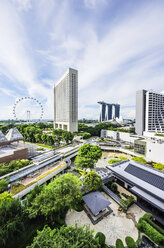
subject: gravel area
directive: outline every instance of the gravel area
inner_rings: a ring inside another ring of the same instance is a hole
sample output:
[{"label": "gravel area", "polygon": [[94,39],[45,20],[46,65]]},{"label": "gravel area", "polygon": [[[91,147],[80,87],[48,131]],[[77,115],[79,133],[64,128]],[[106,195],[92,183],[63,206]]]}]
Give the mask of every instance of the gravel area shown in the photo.
[{"label": "gravel area", "polygon": [[[132,219],[138,220],[144,213],[145,212],[141,209],[135,204],[134,204],[130,207],[128,211],[128,216],[124,213],[120,213],[118,210],[118,204],[114,201],[108,196],[104,193],[103,192],[104,196],[111,202],[110,208],[114,211],[110,215],[106,217],[96,225],[93,225],[88,217],[84,211],[78,212],[73,210],[69,210],[66,216],[66,224],[69,225],[74,225],[76,221],[78,225],[90,225],[90,228],[95,230],[95,234],[97,232],[103,232],[106,237],[106,241],[107,245],[115,245],[115,242],[117,238],[121,238],[125,245],[125,238],[126,236],[130,236],[134,238],[134,240],[137,240],[138,236],[138,232],[136,227],[135,226],[135,222],[137,222]],[[130,218],[129,217],[129,213],[132,214],[133,218]]]}]

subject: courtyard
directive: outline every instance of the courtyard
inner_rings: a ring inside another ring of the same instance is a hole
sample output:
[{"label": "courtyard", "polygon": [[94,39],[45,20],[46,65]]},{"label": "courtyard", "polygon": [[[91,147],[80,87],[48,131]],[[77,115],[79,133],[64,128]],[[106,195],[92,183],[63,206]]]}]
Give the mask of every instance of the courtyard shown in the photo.
[{"label": "courtyard", "polygon": [[100,222],[95,225],[93,225],[87,215],[84,211],[78,212],[74,210],[69,210],[66,216],[66,224],[69,225],[74,225],[76,221],[78,225],[89,225],[90,229],[94,229],[95,233],[100,232],[104,233],[106,237],[106,244],[109,245],[115,245],[116,239],[121,238],[125,245],[125,238],[126,236],[130,236],[135,240],[137,240],[138,236],[138,231],[135,225],[137,225],[136,224],[138,220],[145,212],[135,204],[134,204],[128,209],[127,213],[124,213],[117,210],[119,206],[113,199],[103,192],[103,195],[111,202],[110,207],[113,211],[112,213],[104,218]]}]

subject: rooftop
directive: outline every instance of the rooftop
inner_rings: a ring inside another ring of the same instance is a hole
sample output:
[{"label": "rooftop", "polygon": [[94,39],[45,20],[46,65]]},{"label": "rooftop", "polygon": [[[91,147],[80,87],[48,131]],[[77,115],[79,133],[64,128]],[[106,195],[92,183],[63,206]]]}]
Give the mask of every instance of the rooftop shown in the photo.
[{"label": "rooftop", "polygon": [[131,190],[135,192],[138,195],[140,195],[148,201],[157,207],[164,210],[164,173],[149,166],[144,165],[131,160],[127,160],[122,162],[117,163],[112,166],[107,166],[107,168],[111,170],[114,174],[126,181],[132,186]]},{"label": "rooftop", "polygon": [[0,131],[0,143],[7,142],[8,141],[4,134]]},{"label": "rooftop", "polygon": [[104,209],[112,203],[106,199],[99,191],[95,191],[97,192],[93,192],[86,194],[84,197],[83,195],[83,199],[87,206],[91,211],[94,215],[97,215],[100,211]]},{"label": "rooftop", "polygon": [[6,136],[7,140],[9,141],[13,141],[24,140],[24,138],[18,130],[17,128],[11,128],[8,132]]}]

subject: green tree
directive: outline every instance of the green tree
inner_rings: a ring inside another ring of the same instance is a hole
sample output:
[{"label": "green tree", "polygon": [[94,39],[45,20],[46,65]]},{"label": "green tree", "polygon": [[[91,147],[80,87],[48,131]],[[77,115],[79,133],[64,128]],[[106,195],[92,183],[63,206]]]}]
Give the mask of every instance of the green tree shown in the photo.
[{"label": "green tree", "polygon": [[36,142],[39,143],[42,141],[41,136],[43,136],[39,133],[38,133],[34,135],[35,139]]},{"label": "green tree", "polygon": [[8,242],[11,242],[11,240],[14,240],[15,236],[20,235],[24,230],[24,214],[23,209],[19,200],[12,198],[12,195],[6,192],[0,194],[0,247],[4,248],[7,247]]},{"label": "green tree", "polygon": [[53,220],[55,219],[55,214],[60,211],[61,213],[65,211],[66,208],[74,208],[82,199],[81,187],[82,183],[80,179],[76,176],[71,173],[67,173],[55,179],[47,185],[44,186],[42,191],[37,195],[36,195],[35,199],[31,202],[30,206],[26,209],[29,215],[34,218],[38,216],[39,215],[41,215],[52,221]]},{"label": "green tree", "polygon": [[102,180],[100,176],[101,175],[99,175],[94,171],[92,171],[90,172],[85,175],[84,184],[88,191],[96,191],[101,189],[103,185]]},{"label": "green tree", "polygon": [[46,143],[47,139],[47,135],[46,134],[42,134],[41,137],[41,141],[42,139],[43,143]]},{"label": "green tree", "polygon": [[78,227],[76,224],[74,228],[74,226],[63,226],[59,228],[61,229],[53,229],[53,230],[49,227],[45,226],[43,230],[38,232],[37,236],[34,238],[33,243],[29,246],[26,248],[40,248],[38,247],[47,248],[74,248],[78,247],[95,248],[101,248],[101,247],[98,241],[93,235],[94,230],[89,230],[89,226],[83,227]]},{"label": "green tree", "polygon": [[82,157],[77,155],[75,160],[74,163],[76,166],[76,167],[89,168],[94,168],[94,163],[95,163],[93,159],[86,157]]},{"label": "green tree", "polygon": [[95,163],[97,162],[100,157],[101,159],[102,153],[101,148],[98,146],[97,145],[95,146],[89,144],[85,144],[79,148],[78,155],[76,156],[75,163],[76,166],[79,167],[93,168]]},{"label": "green tree", "polygon": [[9,180],[7,179],[4,179],[0,180],[0,193],[2,193],[6,190],[8,189]]},{"label": "green tree", "polygon": [[47,144],[51,146],[54,144],[54,140],[52,136],[48,135],[47,136]]}]

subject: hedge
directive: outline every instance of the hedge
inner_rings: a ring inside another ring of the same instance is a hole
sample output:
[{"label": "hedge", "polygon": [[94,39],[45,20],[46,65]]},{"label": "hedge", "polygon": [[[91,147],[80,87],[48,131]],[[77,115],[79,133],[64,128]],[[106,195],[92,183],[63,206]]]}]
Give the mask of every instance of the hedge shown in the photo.
[{"label": "hedge", "polygon": [[144,219],[142,216],[139,220],[139,221],[137,225],[138,230],[146,234],[152,241],[158,245],[164,245],[164,235],[163,235],[159,232],[153,227],[145,220]]},{"label": "hedge", "polygon": [[153,227],[162,234],[164,235],[164,229],[162,228],[151,220],[152,216],[152,214],[150,213],[146,213],[141,217],[145,220]]},{"label": "hedge", "polygon": [[116,242],[116,248],[124,248],[124,247],[123,243],[121,239],[117,239]]},{"label": "hedge", "polygon": [[136,248],[136,246],[135,242],[133,238],[129,236],[128,235],[125,239],[126,245],[127,243],[128,248]]},{"label": "hedge", "polygon": [[101,232],[97,232],[97,234],[95,236],[96,239],[98,239],[98,241],[102,248],[103,246],[104,248],[106,238],[104,234]]}]

